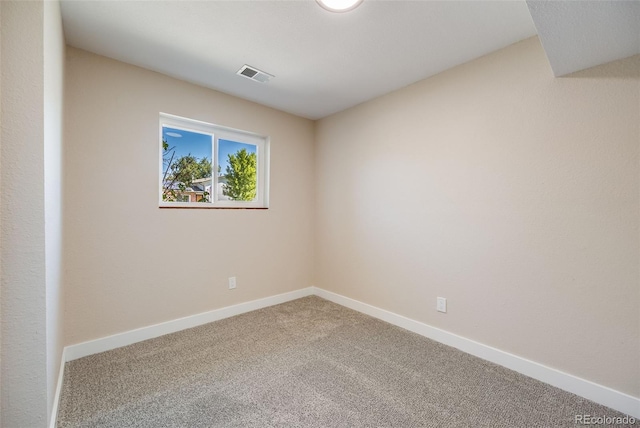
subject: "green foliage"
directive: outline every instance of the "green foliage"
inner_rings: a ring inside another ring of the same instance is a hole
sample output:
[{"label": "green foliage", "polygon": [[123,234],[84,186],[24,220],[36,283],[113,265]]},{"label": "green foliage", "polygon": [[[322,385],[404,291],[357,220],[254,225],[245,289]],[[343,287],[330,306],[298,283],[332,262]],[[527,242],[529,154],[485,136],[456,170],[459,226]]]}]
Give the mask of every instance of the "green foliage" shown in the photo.
[{"label": "green foliage", "polygon": [[257,160],[256,153],[249,153],[245,148],[233,154],[228,154],[228,161],[229,165],[226,168],[226,178],[227,182],[224,186],[223,190],[223,194],[233,200],[244,201],[250,201],[256,198],[257,184]]},{"label": "green foliage", "polygon": [[192,155],[187,155],[180,158],[170,166],[171,174],[175,181],[183,184],[187,187],[190,187],[194,180],[198,179],[211,177],[212,166],[210,161],[206,158],[202,158],[200,161]]},{"label": "green foliage", "polygon": [[[182,194],[187,188],[192,186],[194,180],[211,177],[212,173],[212,165],[210,160],[206,158],[198,159],[190,154],[179,158],[175,160],[175,147],[169,147],[167,142],[163,139],[163,154],[164,174],[162,182],[163,184],[163,200],[171,202],[182,200]],[[204,192],[203,198],[199,202],[208,202],[208,192]]]}]

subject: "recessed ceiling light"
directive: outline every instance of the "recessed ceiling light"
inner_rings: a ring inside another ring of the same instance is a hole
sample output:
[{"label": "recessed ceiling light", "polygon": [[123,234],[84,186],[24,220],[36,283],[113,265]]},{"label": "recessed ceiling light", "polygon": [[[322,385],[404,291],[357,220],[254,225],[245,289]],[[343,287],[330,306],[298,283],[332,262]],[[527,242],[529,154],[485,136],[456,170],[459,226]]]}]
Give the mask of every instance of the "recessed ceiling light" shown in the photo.
[{"label": "recessed ceiling light", "polygon": [[363,0],[316,0],[320,6],[329,11],[334,12],[346,12],[354,9],[360,5]]}]

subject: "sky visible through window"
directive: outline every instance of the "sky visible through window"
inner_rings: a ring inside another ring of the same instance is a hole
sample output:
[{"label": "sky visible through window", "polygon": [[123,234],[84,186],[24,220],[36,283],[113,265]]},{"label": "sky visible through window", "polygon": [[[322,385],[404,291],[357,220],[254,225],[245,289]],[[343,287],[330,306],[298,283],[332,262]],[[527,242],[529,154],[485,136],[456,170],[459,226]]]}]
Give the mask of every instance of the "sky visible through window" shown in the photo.
[{"label": "sky visible through window", "polygon": [[[206,158],[212,162],[212,139],[211,135],[188,131],[181,129],[167,127],[163,127],[163,140],[167,142],[170,148],[175,149],[175,155],[174,159],[178,159],[184,156],[190,155],[196,157],[198,161],[203,158]],[[255,145],[220,139],[218,148],[219,152],[220,173],[224,176],[228,162],[228,155],[233,154],[244,148],[250,153],[255,153],[257,149]]]}]

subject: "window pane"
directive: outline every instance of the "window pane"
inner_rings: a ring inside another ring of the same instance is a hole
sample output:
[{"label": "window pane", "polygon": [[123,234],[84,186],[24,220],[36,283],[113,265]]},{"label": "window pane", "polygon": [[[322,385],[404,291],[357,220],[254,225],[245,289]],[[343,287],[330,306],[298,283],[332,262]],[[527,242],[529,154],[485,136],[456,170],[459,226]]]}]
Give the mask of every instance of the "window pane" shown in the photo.
[{"label": "window pane", "polygon": [[257,195],[257,145],[249,144],[229,140],[219,139],[218,143],[219,183],[217,191],[218,200],[252,201],[255,200]]},{"label": "window pane", "polygon": [[163,163],[161,174],[162,190],[162,202],[211,202],[212,170],[212,139],[211,135],[162,126],[162,135]]}]

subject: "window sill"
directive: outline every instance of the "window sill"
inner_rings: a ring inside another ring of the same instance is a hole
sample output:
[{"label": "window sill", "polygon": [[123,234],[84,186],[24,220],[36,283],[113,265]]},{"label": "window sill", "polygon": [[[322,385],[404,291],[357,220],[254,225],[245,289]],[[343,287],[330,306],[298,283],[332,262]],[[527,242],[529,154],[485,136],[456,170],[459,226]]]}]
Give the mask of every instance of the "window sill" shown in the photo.
[{"label": "window sill", "polygon": [[252,210],[266,210],[269,208],[266,207],[255,205],[239,206],[241,205],[216,205],[208,203],[166,203],[162,204],[162,202],[159,206],[160,209],[230,209],[235,210],[239,209]]},{"label": "window sill", "polygon": [[228,210],[268,210],[268,207],[235,207],[223,206],[225,207],[217,206],[159,206],[160,209],[205,209]]}]

